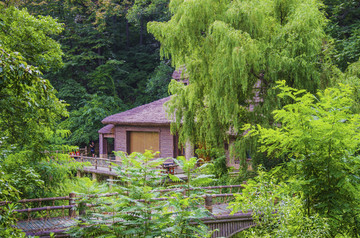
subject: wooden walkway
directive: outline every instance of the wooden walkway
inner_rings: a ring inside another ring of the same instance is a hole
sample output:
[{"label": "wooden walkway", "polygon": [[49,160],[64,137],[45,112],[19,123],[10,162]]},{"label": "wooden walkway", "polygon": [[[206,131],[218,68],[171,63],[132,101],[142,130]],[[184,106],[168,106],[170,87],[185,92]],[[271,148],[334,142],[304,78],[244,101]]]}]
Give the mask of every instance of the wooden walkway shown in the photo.
[{"label": "wooden walkway", "polygon": [[[32,236],[49,237],[51,232],[56,234],[56,237],[66,237],[65,231],[71,227],[77,225],[77,220],[84,214],[85,210],[81,211],[76,207],[93,207],[93,204],[89,203],[88,199],[92,197],[96,198],[117,196],[119,193],[114,193],[87,195],[87,199],[82,202],[82,197],[71,192],[69,196],[48,198],[28,199],[18,201],[18,203],[23,205],[23,209],[16,210],[20,218],[17,224],[18,228],[24,231],[27,235]],[[211,215],[202,219],[203,223],[207,225],[212,230],[219,229],[211,237],[230,237],[234,234],[255,225],[250,213],[245,214],[239,213],[230,216],[231,211],[227,208],[229,200],[231,201],[235,194],[230,192],[236,190],[239,192],[243,185],[229,185],[227,186],[213,186],[196,188],[192,188],[188,191],[194,194],[194,190],[207,191],[205,195],[197,195],[203,198],[205,208],[209,210]],[[170,198],[165,196],[168,192],[179,191],[179,189],[156,190],[164,195],[164,197],[154,198],[151,202],[163,201]],[[10,202],[0,202],[0,207]],[[56,206],[54,205],[67,203],[69,205]],[[53,206],[43,206],[51,203]],[[184,187],[181,193],[185,192]]]},{"label": "wooden walkway", "polygon": [[228,215],[221,215],[215,216],[211,218],[203,219],[204,224],[208,226],[210,231],[211,230],[216,230],[212,236],[212,238],[219,237],[230,237],[244,230],[254,226],[256,225],[253,220],[251,213],[238,213],[230,216]]},{"label": "wooden walkway", "polygon": [[[73,226],[76,226],[78,217],[73,218],[66,216],[68,217],[55,217],[47,219],[40,219],[20,221],[17,223],[17,227],[25,232],[29,236],[50,237],[50,233],[55,233],[57,237],[67,237],[66,230]],[[203,223],[208,226],[210,230],[216,230],[212,237],[230,237],[238,233],[255,225],[252,218],[251,213],[238,213],[233,215],[219,215],[213,214],[213,216],[202,219]]]},{"label": "wooden walkway", "polygon": [[[71,157],[75,158],[76,163],[77,162],[86,162],[91,163],[87,166],[78,169],[78,176],[81,176],[82,173],[88,173],[92,174],[92,178],[96,180],[97,175],[101,175],[110,177],[110,179],[112,179],[117,176],[117,174],[114,170],[114,166],[121,166],[121,161],[104,158],[94,157],[87,157],[82,155],[78,156],[76,156],[72,155]],[[187,176],[185,175],[183,170],[177,167],[175,168],[174,169],[175,175],[181,179],[186,181],[187,180]]]},{"label": "wooden walkway", "polygon": [[77,220],[68,216],[65,217],[53,217],[46,219],[36,219],[32,220],[18,221],[16,227],[22,230],[29,236],[50,237],[50,233],[54,233],[58,235],[56,237],[68,236],[64,233],[68,228],[77,225]]},{"label": "wooden walkway", "polygon": [[[121,161],[112,159],[93,157],[86,157],[82,155],[78,156],[72,155],[71,157],[75,158],[76,163],[77,162],[88,162],[90,166],[86,166],[78,169],[78,176],[81,176],[82,173],[88,173],[92,174],[92,178],[95,179],[97,178],[97,175],[107,176],[111,179],[112,179],[117,176],[117,174],[114,170],[114,165],[117,166],[121,166]],[[182,169],[178,167],[173,166],[174,168],[174,173],[176,176],[182,180],[186,181],[187,177]],[[238,175],[238,172],[232,172],[231,171],[230,176],[234,176]],[[166,172],[166,167],[164,167],[164,168]]]}]

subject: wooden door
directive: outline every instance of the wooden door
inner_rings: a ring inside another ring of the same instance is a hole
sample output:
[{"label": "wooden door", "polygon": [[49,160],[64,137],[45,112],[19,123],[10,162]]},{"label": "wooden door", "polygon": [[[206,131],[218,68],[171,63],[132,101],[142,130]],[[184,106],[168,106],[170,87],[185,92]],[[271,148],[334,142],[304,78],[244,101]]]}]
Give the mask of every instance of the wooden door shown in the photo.
[{"label": "wooden door", "polygon": [[130,142],[129,149],[130,149],[129,153],[136,152],[144,153],[146,149],[147,150],[153,150],[154,152],[159,151],[159,133],[157,132],[137,132],[133,131],[129,133],[129,144]]}]

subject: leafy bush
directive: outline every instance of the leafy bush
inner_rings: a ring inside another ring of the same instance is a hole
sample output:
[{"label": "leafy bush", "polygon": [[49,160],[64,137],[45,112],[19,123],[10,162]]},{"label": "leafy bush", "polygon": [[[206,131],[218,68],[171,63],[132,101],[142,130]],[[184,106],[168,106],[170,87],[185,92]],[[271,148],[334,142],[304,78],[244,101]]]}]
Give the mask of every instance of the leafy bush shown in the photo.
[{"label": "leafy bush", "polygon": [[[354,104],[353,89],[349,86],[340,84],[338,88],[329,88],[315,96],[303,90],[299,90],[286,86],[284,81],[277,86],[282,90],[278,97],[290,97],[295,103],[286,105],[283,109],[273,111],[277,126],[273,129],[264,128],[260,126],[252,127],[250,134],[257,135],[260,143],[260,151],[265,152],[271,158],[278,158],[286,155],[288,162],[283,167],[283,173],[293,181],[297,181],[298,191],[304,195],[305,207],[309,217],[318,214],[328,219],[331,237],[339,234],[357,237],[360,231],[360,204],[359,193],[360,161],[358,156],[360,137],[359,125],[360,121],[360,116],[351,111]],[[246,126],[245,130],[251,128]]]},{"label": "leafy bush", "polygon": [[[14,212],[16,205],[14,204],[7,204],[9,205],[2,206],[0,209],[0,237],[13,238],[19,238],[26,237],[24,233],[20,230],[14,227],[16,224],[16,220],[14,217]],[[1,178],[0,181],[1,183]]]},{"label": "leafy bush", "polygon": [[162,61],[156,68],[147,82],[145,91],[148,95],[149,100],[155,100],[163,98],[169,96],[168,88],[171,78],[173,72],[173,68],[168,65],[164,62]]},{"label": "leafy bush", "polygon": [[70,113],[70,117],[65,120],[61,122],[60,126],[67,129],[71,131],[72,133],[67,140],[68,143],[76,145],[85,145],[91,141],[94,140],[94,141],[98,140],[98,135],[97,131],[104,126],[101,122],[104,118],[115,113],[119,112],[124,111],[125,107],[123,103],[120,98],[104,95],[96,95],[98,94],[88,95],[79,101],[81,106],[78,110],[74,110]]},{"label": "leafy bush", "polygon": [[[0,237],[7,237],[12,238],[21,237],[25,237],[24,233],[14,227],[16,221],[14,216],[14,212],[16,204],[9,204],[0,206]],[[12,185],[14,182],[13,177],[8,174],[4,173],[2,166],[0,164],[0,203],[3,201],[11,201],[15,200],[19,198],[19,191]]]},{"label": "leafy bush", "polygon": [[325,219],[316,214],[309,216],[304,212],[303,205],[303,201],[300,194],[296,194],[294,189],[290,184],[278,181],[273,174],[282,167],[278,167],[270,172],[265,172],[260,168],[259,175],[245,184],[241,194],[236,194],[236,201],[230,204],[233,213],[240,211],[245,212],[252,211],[252,216],[257,226],[243,232],[244,237],[324,237],[329,235],[329,227]]},{"label": "leafy bush", "polygon": [[[121,167],[114,168],[118,174],[118,178],[113,185],[113,190],[118,192],[118,196],[92,198],[89,196],[80,201],[80,210],[84,209],[84,203],[89,203],[96,204],[94,210],[89,211],[77,227],[68,232],[75,237],[189,237],[208,237],[210,233],[207,228],[198,219],[208,215],[207,211],[199,205],[203,199],[194,194],[188,194],[189,196],[183,197],[182,190],[169,192],[164,194],[159,192],[168,179],[160,166],[166,160],[153,157],[157,154],[147,150],[144,154],[134,152],[128,156],[121,152],[116,152],[116,155],[120,157],[122,161]],[[179,158],[186,171],[190,171],[198,161],[194,158],[188,162]],[[195,184],[199,184],[201,179],[193,179]],[[193,224],[198,222],[198,226]]]}]

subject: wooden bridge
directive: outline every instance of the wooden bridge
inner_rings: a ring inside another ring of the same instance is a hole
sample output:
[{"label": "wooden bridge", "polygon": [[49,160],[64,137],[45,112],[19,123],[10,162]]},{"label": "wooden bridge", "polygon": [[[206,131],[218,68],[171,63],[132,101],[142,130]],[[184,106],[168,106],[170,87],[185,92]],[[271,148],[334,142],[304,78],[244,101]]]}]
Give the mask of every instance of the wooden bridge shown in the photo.
[{"label": "wooden bridge", "polygon": [[[17,224],[17,228],[23,230],[27,235],[31,236],[50,237],[50,233],[54,233],[58,237],[66,237],[70,236],[65,233],[67,229],[78,224],[78,219],[87,212],[79,207],[92,207],[92,204],[81,204],[81,198],[83,197],[70,192],[69,196],[48,198],[28,199],[18,201],[24,208],[16,210],[19,216]],[[243,185],[231,185],[227,186],[217,186],[194,188],[189,190],[201,190],[206,191],[206,195],[198,195],[204,198],[204,205],[212,214],[200,220],[212,230],[218,229],[214,233],[212,237],[229,237],[250,227],[255,225],[252,218],[251,213],[238,213],[230,215],[231,211],[227,209],[228,202],[234,199],[234,194],[232,190],[240,190]],[[118,193],[110,193],[106,194],[88,195],[85,197],[109,197],[118,195]],[[176,189],[168,189],[164,190],[158,190],[158,192],[166,192],[173,191]],[[152,199],[152,202],[158,200],[166,200],[166,197]],[[10,202],[0,202],[0,206],[3,206]],[[186,193],[185,188],[181,192]],[[56,206],[58,203],[67,205],[60,205]],[[25,208],[30,205],[33,208]],[[43,206],[45,204],[52,206]],[[216,189],[218,192],[214,193]]]},{"label": "wooden bridge", "polygon": [[[87,162],[88,164],[87,166],[78,169],[77,176],[80,177],[85,173],[92,174],[92,179],[96,179],[98,175],[109,177],[110,181],[114,179],[117,175],[118,174],[114,171],[114,167],[121,166],[122,161],[118,160],[105,158],[93,157],[89,157],[85,156],[81,155],[71,155],[70,157],[74,158],[76,163],[77,162]],[[175,167],[176,168],[170,167],[172,172],[178,177],[183,180],[187,180],[187,176],[186,176],[181,168]],[[239,172],[230,172],[230,176],[237,176]],[[163,169],[168,172],[170,172],[169,167],[164,166]]]},{"label": "wooden bridge", "polygon": [[[91,157],[83,156],[82,154],[77,156],[75,155],[71,155],[70,157],[74,158],[76,163],[77,162],[81,162],[89,164],[88,165],[78,169],[77,176],[80,177],[85,173],[92,174],[92,179],[96,179],[98,175],[109,177],[110,181],[114,179],[117,175],[117,174],[114,170],[115,167],[121,166],[122,162],[119,160],[104,158],[95,157]],[[171,171],[179,177],[181,179],[186,181],[187,177],[184,173],[182,169],[177,167],[178,166],[171,166]],[[169,167],[163,166],[164,171],[170,172]]]},{"label": "wooden bridge", "polygon": [[79,177],[84,173],[91,173],[93,179],[96,179],[97,175],[102,175],[110,177],[111,180],[112,178],[117,176],[116,172],[113,170],[114,166],[119,166],[121,165],[121,161],[112,159],[95,157],[90,157],[84,156],[81,154],[80,156],[72,155],[70,157],[74,158],[76,163],[77,162],[88,163],[88,166],[83,167],[78,169],[77,176],[80,176]]}]

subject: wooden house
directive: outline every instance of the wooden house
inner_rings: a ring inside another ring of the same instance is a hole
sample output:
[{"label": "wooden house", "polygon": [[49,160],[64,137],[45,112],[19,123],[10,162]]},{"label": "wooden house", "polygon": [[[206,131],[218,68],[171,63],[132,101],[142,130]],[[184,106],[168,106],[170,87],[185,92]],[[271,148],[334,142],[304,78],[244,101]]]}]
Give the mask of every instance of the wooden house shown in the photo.
[{"label": "wooden house", "polygon": [[[107,138],[114,138],[114,151],[123,151],[128,153],[137,152],[143,153],[146,149],[150,149],[154,151],[160,151],[160,157],[165,158],[169,157],[174,158],[183,154],[187,158],[194,157],[194,146],[189,143],[186,144],[184,149],[179,147],[178,137],[170,133],[170,126],[171,122],[168,118],[165,111],[164,104],[171,99],[167,97],[135,108],[130,110],[109,116],[102,120],[102,123],[106,125],[98,131],[99,135],[99,151],[100,157],[107,157],[108,152]],[[224,145],[226,153],[228,167],[239,168],[239,159],[235,156],[231,156],[229,152],[234,143],[238,135],[229,132],[229,142]],[[261,80],[254,85],[255,97],[251,100],[249,100],[250,104],[249,110],[252,111],[257,104],[263,100],[259,95],[259,91],[261,87]],[[173,73],[172,78],[187,85],[189,81],[183,67]]]},{"label": "wooden house", "polygon": [[143,153],[146,149],[150,149],[154,151],[161,151],[159,156],[164,158],[169,157],[173,158],[182,155],[190,158],[193,154],[193,148],[189,147],[183,150],[178,147],[178,136],[170,134],[170,125],[171,121],[167,118],[164,106],[164,103],[168,101],[171,97],[167,97],[117,114],[109,116],[102,120],[102,123],[106,125],[98,131],[99,135],[99,151],[100,157],[107,157],[108,152],[107,149],[107,138],[114,138],[114,151],[123,151],[128,153],[137,152]]}]

